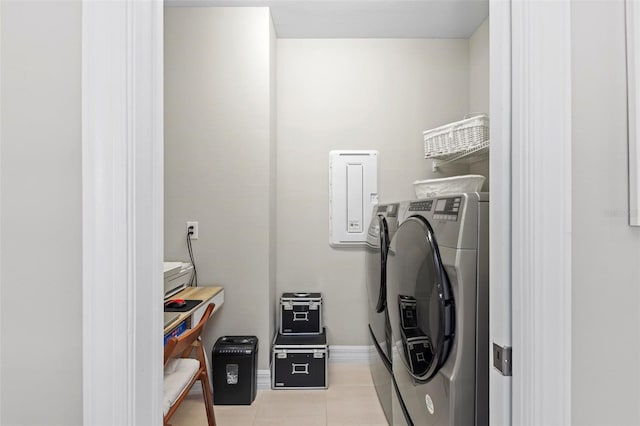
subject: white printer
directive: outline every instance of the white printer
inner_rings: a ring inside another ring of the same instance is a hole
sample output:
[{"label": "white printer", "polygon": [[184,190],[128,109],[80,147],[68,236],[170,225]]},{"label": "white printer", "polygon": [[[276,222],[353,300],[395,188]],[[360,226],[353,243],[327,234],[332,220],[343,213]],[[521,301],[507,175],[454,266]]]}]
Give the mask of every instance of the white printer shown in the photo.
[{"label": "white printer", "polygon": [[179,262],[164,262],[164,297],[165,299],[169,298],[187,286],[190,282],[193,271],[193,267],[191,263]]}]

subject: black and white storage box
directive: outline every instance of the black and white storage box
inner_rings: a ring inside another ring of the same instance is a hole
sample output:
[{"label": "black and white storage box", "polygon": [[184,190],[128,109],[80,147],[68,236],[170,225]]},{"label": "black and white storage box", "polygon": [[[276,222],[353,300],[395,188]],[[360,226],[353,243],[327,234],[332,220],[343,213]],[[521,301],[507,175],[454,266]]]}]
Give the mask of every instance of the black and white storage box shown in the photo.
[{"label": "black and white storage box", "polygon": [[326,389],[328,385],[328,359],[329,355],[325,330],[321,334],[311,335],[286,335],[278,334],[274,342],[271,367],[272,389]]},{"label": "black and white storage box", "polygon": [[280,334],[286,335],[299,334],[321,334],[323,329],[322,320],[322,298],[321,293],[284,293],[281,297]]}]

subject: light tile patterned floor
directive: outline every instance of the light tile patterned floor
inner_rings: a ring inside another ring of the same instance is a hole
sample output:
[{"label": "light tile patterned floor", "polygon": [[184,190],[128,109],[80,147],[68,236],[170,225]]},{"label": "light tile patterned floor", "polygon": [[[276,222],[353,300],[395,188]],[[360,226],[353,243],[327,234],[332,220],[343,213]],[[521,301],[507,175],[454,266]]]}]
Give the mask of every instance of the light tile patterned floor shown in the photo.
[{"label": "light tile patterned floor", "polygon": [[[215,406],[215,413],[218,426],[344,426],[348,425],[371,426],[386,426],[387,422],[378,401],[367,364],[329,364],[329,390],[259,390],[255,402],[250,406]],[[183,403],[171,420],[172,426],[206,426],[206,417],[201,394],[191,394]]]}]

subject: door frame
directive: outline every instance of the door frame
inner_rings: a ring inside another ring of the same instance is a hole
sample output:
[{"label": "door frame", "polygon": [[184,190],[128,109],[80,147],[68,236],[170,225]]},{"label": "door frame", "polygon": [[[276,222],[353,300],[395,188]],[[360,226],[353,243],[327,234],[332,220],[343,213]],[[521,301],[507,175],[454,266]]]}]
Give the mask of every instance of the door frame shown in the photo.
[{"label": "door frame", "polygon": [[491,169],[491,251],[490,278],[491,286],[490,343],[513,347],[512,365],[513,377],[505,377],[492,367],[490,376],[491,424],[571,424],[571,148],[571,2],[542,2],[535,0],[491,0],[491,126],[492,142]]},{"label": "door frame", "polygon": [[[490,1],[490,126],[491,142],[490,169],[490,225],[489,242],[490,250],[489,263],[490,278],[489,303],[490,309],[489,316],[490,326],[489,359],[491,364],[493,359],[493,343],[506,347],[512,347],[512,329],[511,310],[512,306],[511,279],[512,270],[511,265],[512,250],[511,239],[511,116],[512,112],[511,97],[511,1]],[[489,412],[491,425],[510,425],[512,417],[512,376],[502,376],[494,367],[490,367],[489,380]],[[495,309],[499,306],[504,309]]]},{"label": "door frame", "polygon": [[163,200],[163,0],[121,0],[117,2],[82,0],[82,120],[83,276],[83,425],[149,425],[162,423],[162,322]]},{"label": "door frame", "polygon": [[[117,2],[83,1],[83,366],[84,424],[160,424],[161,405],[161,266],[163,258],[163,2],[159,0],[124,0]],[[491,131],[493,136],[491,161],[491,302],[502,309],[491,309],[491,341],[513,347],[513,378],[504,377],[491,368],[491,424],[571,424],[571,64],[570,3],[529,0],[491,0]],[[554,205],[553,216],[547,212]]]}]

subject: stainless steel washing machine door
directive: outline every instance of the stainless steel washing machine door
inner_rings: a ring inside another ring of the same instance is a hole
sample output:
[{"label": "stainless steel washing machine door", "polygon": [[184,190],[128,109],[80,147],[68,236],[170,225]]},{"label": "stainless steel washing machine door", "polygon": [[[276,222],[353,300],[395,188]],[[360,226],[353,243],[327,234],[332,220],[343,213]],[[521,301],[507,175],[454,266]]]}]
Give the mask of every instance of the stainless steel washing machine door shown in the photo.
[{"label": "stainless steel washing machine door", "polygon": [[389,250],[387,262],[387,304],[392,332],[392,349],[401,361],[405,370],[415,383],[427,383],[434,377],[448,357],[453,341],[455,329],[455,310],[453,294],[448,278],[443,266],[434,233],[428,221],[421,216],[413,216],[402,223],[395,235]]}]

